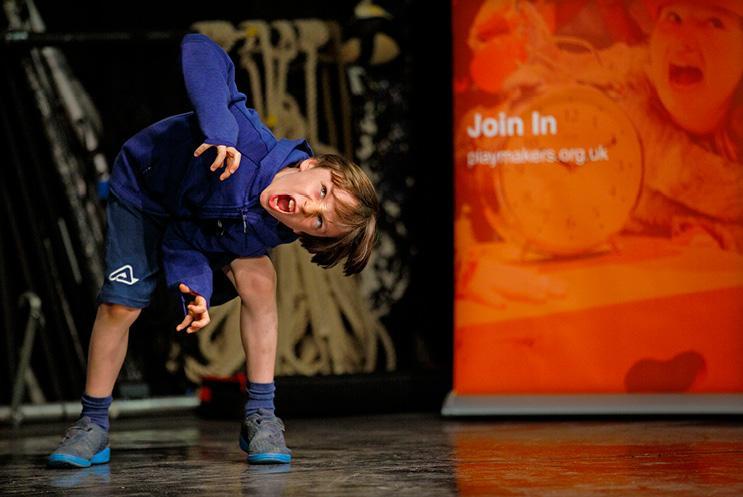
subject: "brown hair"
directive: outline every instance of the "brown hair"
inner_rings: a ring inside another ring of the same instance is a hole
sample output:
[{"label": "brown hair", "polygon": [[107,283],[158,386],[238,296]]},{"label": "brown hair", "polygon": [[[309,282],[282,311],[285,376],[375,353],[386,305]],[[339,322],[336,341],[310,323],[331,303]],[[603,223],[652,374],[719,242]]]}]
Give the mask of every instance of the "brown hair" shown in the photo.
[{"label": "brown hair", "polygon": [[378,198],[371,180],[358,165],[340,156],[332,154],[316,155],[317,167],[330,169],[333,184],[352,195],[357,202],[349,204],[336,200],[337,222],[347,230],[345,234],[337,238],[317,237],[303,233],[298,236],[302,246],[312,254],[312,262],[326,268],[336,265],[341,259],[345,258],[344,274],[348,275],[360,272],[367,264],[376,240],[376,219],[379,209]]}]

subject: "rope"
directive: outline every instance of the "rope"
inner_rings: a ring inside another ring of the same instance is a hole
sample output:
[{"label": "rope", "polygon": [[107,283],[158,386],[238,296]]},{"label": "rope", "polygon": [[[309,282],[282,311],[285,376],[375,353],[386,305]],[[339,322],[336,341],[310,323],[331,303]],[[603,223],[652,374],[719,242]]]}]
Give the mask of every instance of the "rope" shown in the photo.
[{"label": "rope", "polygon": [[[268,24],[262,21],[254,20],[242,21],[239,26],[248,41],[242,46],[240,62],[249,73],[251,81],[251,90],[254,102],[254,107],[264,121],[272,129],[276,120],[275,114],[272,114],[274,97],[274,80],[273,59],[270,28]],[[262,54],[264,71],[265,85],[261,89],[259,72],[252,57],[254,50]]]},{"label": "rope", "polygon": [[338,140],[338,130],[336,125],[333,107],[333,101],[331,96],[330,79],[330,75],[327,66],[323,66],[321,69],[322,84],[321,85],[322,92],[323,112],[325,119],[329,144],[333,149],[338,149],[339,145]]},{"label": "rope", "polygon": [[236,298],[221,306],[213,307],[210,311],[211,323],[197,334],[200,352],[206,360],[206,364],[191,356],[185,356],[184,370],[188,380],[199,384],[204,376],[217,376],[224,377],[229,376],[241,368],[245,360],[240,333],[235,331],[240,328],[240,299]]},{"label": "rope", "polygon": [[317,63],[318,51],[320,47],[327,43],[329,36],[328,29],[325,24],[317,20],[299,20],[295,22],[297,28],[299,41],[298,44],[299,49],[305,54],[305,62],[304,66],[306,94],[306,108],[308,127],[308,136],[311,144],[319,143],[318,134],[317,101]]},{"label": "rope", "polygon": [[266,104],[263,98],[262,84],[259,70],[257,64],[253,58],[253,52],[258,50],[258,46],[260,42],[258,35],[258,29],[253,25],[243,26],[243,30],[245,37],[245,42],[239,52],[240,62],[248,73],[251,87],[251,95],[253,103],[253,107],[259,115],[264,121],[267,119],[266,108]]}]

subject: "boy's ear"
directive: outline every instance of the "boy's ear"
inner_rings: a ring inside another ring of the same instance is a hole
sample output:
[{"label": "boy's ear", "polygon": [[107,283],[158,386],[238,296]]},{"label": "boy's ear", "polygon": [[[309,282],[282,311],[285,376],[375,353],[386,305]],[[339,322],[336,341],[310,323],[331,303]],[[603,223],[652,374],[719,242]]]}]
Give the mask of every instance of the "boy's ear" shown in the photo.
[{"label": "boy's ear", "polygon": [[300,162],[299,166],[299,170],[302,171],[309,169],[316,166],[318,161],[314,158],[310,158]]}]

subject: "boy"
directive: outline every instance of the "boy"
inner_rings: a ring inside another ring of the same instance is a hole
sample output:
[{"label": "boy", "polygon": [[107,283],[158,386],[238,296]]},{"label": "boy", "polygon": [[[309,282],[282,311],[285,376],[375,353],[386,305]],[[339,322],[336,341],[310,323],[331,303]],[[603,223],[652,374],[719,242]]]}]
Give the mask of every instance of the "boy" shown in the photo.
[{"label": "boy", "polygon": [[636,127],[643,144],[644,168],[643,189],[626,230],[672,237],[684,243],[702,233],[722,249],[743,252],[743,138],[740,125],[743,84],[743,2],[736,0],[644,0],[653,23],[648,44],[631,47],[619,43],[594,55],[583,56],[560,52],[557,59],[579,80],[598,85],[615,85],[619,101]]},{"label": "boy", "polygon": [[[285,446],[282,421],[274,415],[274,366],[277,342],[276,276],[266,250],[298,238],[319,266],[330,267],[345,258],[344,273],[358,273],[367,263],[373,245],[378,201],[369,178],[353,163],[335,155],[314,156],[304,140],[276,140],[252,109],[245,107],[245,96],[237,90],[234,80],[234,67],[228,55],[205,35],[188,34],[180,45],[184,80],[194,112],[169,117],[146,128],[127,141],[115,161],[111,179],[106,256],[107,278],[98,297],[99,306],[90,341],[87,375],[81,418],[69,429],[59,447],[47,458],[51,467],[85,467],[110,461],[108,412],[113,387],[126,353],[129,327],[148,304],[161,266],[168,286],[181,290],[186,315],[176,329],[194,333],[209,323],[208,306],[227,300],[213,294],[214,279],[228,277],[241,299],[241,334],[247,360],[249,387],[239,442],[251,463],[289,463],[292,452]],[[225,167],[219,177],[211,173]]]}]

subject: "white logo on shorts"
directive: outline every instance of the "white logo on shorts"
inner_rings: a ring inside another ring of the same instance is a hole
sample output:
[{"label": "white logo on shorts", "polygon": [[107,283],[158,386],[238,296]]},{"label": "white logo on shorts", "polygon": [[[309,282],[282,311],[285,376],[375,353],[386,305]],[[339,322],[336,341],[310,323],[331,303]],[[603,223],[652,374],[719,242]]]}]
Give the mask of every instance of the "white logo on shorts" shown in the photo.
[{"label": "white logo on shorts", "polygon": [[110,274],[108,278],[112,281],[123,283],[128,285],[132,285],[139,281],[139,279],[133,276],[133,269],[131,265],[125,265],[118,269],[117,269]]}]

